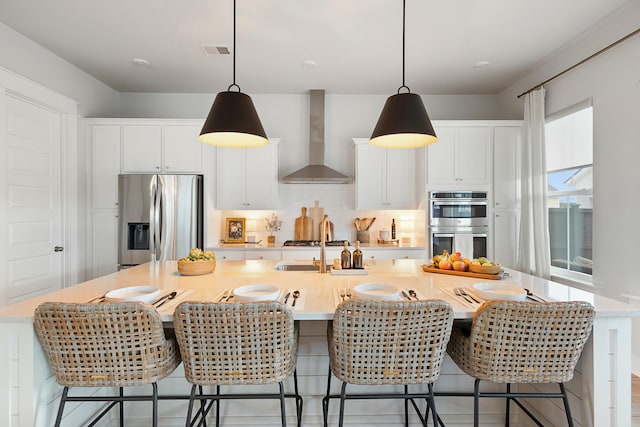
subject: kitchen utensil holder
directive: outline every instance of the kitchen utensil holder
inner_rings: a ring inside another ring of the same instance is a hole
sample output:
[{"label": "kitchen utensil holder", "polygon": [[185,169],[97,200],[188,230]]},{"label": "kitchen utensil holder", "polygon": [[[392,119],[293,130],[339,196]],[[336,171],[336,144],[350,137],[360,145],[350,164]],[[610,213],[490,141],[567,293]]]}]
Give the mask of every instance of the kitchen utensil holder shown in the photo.
[{"label": "kitchen utensil holder", "polygon": [[369,231],[357,231],[357,236],[356,240],[359,241],[361,242],[359,243],[369,243],[370,241],[370,236]]}]

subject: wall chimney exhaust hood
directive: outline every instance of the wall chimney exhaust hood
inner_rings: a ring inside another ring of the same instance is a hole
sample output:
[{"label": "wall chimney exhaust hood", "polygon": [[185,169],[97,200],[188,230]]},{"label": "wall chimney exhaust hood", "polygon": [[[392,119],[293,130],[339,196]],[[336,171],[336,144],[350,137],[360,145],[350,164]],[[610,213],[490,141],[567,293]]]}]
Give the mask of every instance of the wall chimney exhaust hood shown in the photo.
[{"label": "wall chimney exhaust hood", "polygon": [[347,184],[352,182],[351,178],[325,165],[324,164],[325,143],[324,140],[324,123],[325,119],[324,104],[324,90],[310,90],[310,104],[309,165],[302,168],[284,177],[282,181],[286,183],[309,184]]}]

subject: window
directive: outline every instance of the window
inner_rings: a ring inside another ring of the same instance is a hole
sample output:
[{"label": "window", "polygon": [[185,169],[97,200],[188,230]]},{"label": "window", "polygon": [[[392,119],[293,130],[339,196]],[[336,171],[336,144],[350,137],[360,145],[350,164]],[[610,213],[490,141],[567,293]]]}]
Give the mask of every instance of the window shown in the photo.
[{"label": "window", "polygon": [[552,275],[567,278],[590,281],[592,270],[592,223],[593,189],[593,111],[590,100],[547,118],[545,128],[545,141],[548,183],[548,203],[551,264]]}]

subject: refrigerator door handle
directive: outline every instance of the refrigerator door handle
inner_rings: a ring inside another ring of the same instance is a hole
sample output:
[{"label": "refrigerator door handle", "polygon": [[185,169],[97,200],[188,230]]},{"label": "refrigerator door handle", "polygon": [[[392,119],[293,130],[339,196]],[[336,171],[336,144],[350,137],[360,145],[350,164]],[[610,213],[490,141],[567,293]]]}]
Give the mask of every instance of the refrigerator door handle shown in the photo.
[{"label": "refrigerator door handle", "polygon": [[160,201],[158,188],[159,184],[157,174],[151,178],[150,193],[150,198],[151,202],[150,207],[150,218],[153,225],[152,230],[152,235],[150,239],[150,243],[151,261],[157,261],[159,258],[158,254],[160,238],[160,208],[159,210]]}]

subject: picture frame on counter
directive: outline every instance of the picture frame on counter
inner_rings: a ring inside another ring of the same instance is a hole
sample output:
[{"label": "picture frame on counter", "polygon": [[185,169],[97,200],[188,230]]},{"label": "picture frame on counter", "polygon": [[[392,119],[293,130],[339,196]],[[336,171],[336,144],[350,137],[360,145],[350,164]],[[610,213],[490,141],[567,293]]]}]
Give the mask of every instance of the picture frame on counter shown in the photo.
[{"label": "picture frame on counter", "polygon": [[229,217],[231,218],[226,218],[225,225],[225,241],[233,243],[234,242],[245,242],[246,228],[246,218]]}]

